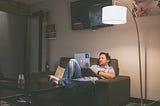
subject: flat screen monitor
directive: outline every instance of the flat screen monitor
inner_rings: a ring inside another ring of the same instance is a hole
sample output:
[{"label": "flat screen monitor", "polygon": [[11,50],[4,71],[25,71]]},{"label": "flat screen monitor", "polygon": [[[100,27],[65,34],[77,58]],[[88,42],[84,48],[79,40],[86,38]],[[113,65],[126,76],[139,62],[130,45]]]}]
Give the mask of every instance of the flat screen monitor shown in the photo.
[{"label": "flat screen monitor", "polygon": [[106,6],[112,5],[112,0],[81,0],[79,1],[71,2],[71,18],[72,30],[87,29],[92,29],[101,27],[110,26],[112,25],[106,25],[102,23],[102,9],[105,5]]}]

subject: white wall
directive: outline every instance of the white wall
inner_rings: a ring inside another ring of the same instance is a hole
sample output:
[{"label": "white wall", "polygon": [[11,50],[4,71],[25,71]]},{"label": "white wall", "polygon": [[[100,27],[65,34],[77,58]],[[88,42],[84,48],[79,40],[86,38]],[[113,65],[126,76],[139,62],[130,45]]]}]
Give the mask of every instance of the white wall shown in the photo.
[{"label": "white wall", "polygon": [[[131,97],[140,97],[139,86],[139,77],[138,58],[137,39],[135,26],[134,22],[130,13],[128,15],[128,20],[127,24],[121,25],[116,25],[111,27],[107,27],[95,30],[71,30],[70,13],[69,0],[48,0],[48,2],[42,4],[36,5],[31,8],[32,12],[40,10],[49,11],[49,24],[56,24],[57,36],[57,40],[48,40],[49,44],[49,50],[50,64],[52,69],[55,69],[61,56],[72,56],[76,52],[90,52],[92,57],[97,57],[99,52],[102,51],[109,52],[113,58],[117,58],[119,60],[120,72],[121,75],[127,75],[131,77]],[[144,69],[145,65],[144,58],[144,42],[147,42],[147,89],[148,99],[155,99],[160,98],[160,92],[157,91],[160,87],[157,80],[160,73],[160,66],[158,61],[160,53],[159,40],[159,35],[160,31],[159,29],[160,25],[159,20],[160,22],[160,16],[154,16],[150,17],[145,17],[137,18],[139,28],[141,37],[142,38],[141,43],[143,43],[142,48],[142,62],[143,60],[142,67],[144,76]]]}]

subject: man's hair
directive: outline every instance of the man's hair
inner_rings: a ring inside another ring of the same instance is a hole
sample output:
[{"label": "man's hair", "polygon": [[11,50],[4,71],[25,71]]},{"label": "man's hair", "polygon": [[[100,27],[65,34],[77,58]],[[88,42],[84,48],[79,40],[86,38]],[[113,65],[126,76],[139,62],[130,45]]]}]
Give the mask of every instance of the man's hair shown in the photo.
[{"label": "man's hair", "polygon": [[100,52],[99,56],[103,54],[103,55],[107,56],[105,57],[109,60],[109,64],[108,62],[109,66],[111,61],[111,55],[110,57],[109,53],[104,52]]}]

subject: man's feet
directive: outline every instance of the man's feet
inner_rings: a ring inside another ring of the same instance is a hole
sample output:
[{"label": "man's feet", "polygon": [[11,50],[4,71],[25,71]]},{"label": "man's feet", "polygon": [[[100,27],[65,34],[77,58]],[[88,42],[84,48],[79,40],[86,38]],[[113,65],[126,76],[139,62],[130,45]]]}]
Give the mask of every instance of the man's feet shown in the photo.
[{"label": "man's feet", "polygon": [[58,78],[53,75],[49,75],[48,80],[52,82],[53,83],[58,84],[59,78]]}]

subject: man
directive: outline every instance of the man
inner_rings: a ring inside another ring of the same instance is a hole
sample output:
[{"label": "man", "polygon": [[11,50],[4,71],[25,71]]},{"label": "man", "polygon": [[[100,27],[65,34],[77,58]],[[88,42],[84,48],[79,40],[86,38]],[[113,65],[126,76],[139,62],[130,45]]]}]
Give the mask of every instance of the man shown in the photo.
[{"label": "man", "polygon": [[94,83],[96,80],[103,78],[115,78],[115,72],[112,66],[109,65],[111,58],[109,54],[104,52],[102,52],[99,54],[99,58],[98,65],[93,65],[87,70],[90,71],[95,74],[85,75],[82,76],[82,70],[76,59],[70,59],[70,60],[65,70],[63,77],[61,79],[54,77],[56,76],[51,75],[49,76],[49,80],[54,83],[58,84],[62,86],[73,86],[80,85],[85,83],[90,82]]}]

